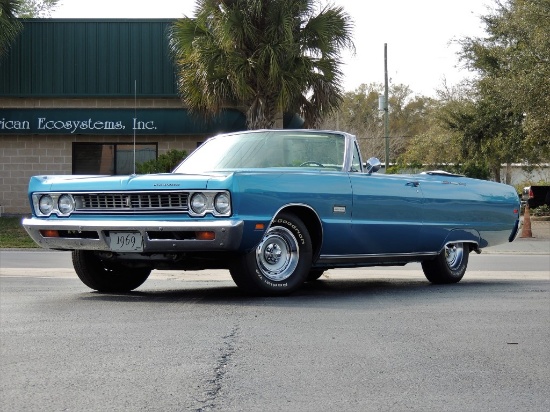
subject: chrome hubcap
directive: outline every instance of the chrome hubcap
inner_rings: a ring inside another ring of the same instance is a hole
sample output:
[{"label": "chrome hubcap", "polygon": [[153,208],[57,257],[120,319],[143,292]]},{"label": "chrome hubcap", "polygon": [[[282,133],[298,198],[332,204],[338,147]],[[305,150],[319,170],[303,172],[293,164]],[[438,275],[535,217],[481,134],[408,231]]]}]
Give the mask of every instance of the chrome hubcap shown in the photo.
[{"label": "chrome hubcap", "polygon": [[447,266],[452,270],[459,268],[462,262],[464,254],[464,247],[462,243],[457,243],[455,244],[449,244],[445,246],[445,254]]},{"label": "chrome hubcap", "polygon": [[267,245],[264,252],[264,256],[267,262],[271,264],[275,264],[281,259],[282,253],[281,247],[277,244],[276,243],[272,243]]},{"label": "chrome hubcap", "polygon": [[284,227],[277,226],[269,229],[256,250],[256,260],[258,268],[265,277],[272,281],[283,281],[292,275],[298,264],[299,256],[299,246],[297,241],[292,232]]}]

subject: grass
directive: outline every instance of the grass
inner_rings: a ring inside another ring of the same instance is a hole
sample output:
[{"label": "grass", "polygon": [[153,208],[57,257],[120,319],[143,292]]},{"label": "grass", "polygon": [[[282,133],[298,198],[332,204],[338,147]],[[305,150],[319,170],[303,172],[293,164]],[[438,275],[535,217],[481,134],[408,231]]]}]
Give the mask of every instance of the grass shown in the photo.
[{"label": "grass", "polygon": [[22,226],[21,223],[21,217],[13,217],[0,217],[0,248],[36,248],[38,247],[34,241],[30,237]]}]

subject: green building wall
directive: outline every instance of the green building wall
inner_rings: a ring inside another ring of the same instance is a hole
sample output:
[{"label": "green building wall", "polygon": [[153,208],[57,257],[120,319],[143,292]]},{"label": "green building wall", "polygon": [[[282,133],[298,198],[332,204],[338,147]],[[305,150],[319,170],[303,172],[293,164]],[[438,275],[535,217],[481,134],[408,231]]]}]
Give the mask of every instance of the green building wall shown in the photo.
[{"label": "green building wall", "polygon": [[23,21],[23,29],[9,53],[0,60],[0,95],[6,97],[107,97],[112,96],[125,97],[137,94],[143,97],[177,97],[174,68],[169,52],[167,29],[172,19],[28,19]]}]

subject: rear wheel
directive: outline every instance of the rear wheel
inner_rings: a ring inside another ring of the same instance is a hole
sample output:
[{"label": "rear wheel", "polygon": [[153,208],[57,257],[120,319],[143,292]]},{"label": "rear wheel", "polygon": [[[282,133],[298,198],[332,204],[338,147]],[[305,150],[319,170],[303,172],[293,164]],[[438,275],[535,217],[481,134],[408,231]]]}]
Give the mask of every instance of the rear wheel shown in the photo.
[{"label": "rear wheel", "polygon": [[439,284],[456,283],[460,281],[464,275],[468,264],[469,254],[469,245],[464,243],[455,243],[446,245],[441,253],[433,260],[426,261],[422,262],[422,266],[425,276],[430,282]]},{"label": "rear wheel", "polygon": [[143,284],[150,274],[152,270],[145,268],[133,268],[128,266],[113,264],[106,264],[94,251],[76,250],[72,252],[73,265],[77,275],[84,284],[92,289],[102,292],[128,292],[138,287]]},{"label": "rear wheel", "polygon": [[236,284],[248,293],[273,296],[287,294],[296,290],[304,283],[308,275],[312,259],[312,243],[306,227],[300,219],[292,214],[282,213],[274,221],[254,250],[237,258],[230,271],[232,277]]}]

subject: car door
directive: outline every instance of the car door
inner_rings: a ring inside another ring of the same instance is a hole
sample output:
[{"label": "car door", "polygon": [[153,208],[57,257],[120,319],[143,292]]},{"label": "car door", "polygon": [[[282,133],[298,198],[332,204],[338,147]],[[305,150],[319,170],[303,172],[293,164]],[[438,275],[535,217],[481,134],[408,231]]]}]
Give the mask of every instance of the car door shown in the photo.
[{"label": "car door", "polygon": [[420,183],[414,179],[414,176],[399,176],[380,174],[350,173],[350,179],[353,193],[352,198],[353,204],[352,217],[353,249],[350,253],[361,255],[400,255],[414,253],[418,251],[419,238],[422,227],[422,218],[423,198]]}]

